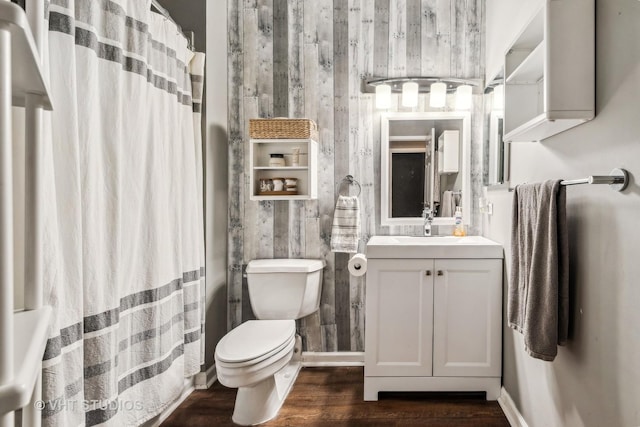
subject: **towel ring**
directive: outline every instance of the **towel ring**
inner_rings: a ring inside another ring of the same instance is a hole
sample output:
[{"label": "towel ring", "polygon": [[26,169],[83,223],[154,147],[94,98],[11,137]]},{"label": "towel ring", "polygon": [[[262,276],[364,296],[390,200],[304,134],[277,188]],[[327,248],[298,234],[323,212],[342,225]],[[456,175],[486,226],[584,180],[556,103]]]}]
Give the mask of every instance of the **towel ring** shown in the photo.
[{"label": "towel ring", "polygon": [[343,184],[347,183],[348,184],[347,189],[347,196],[349,195],[348,188],[352,185],[356,185],[358,188],[358,193],[354,196],[358,198],[361,193],[362,189],[360,184],[357,180],[356,181],[352,175],[348,175],[344,178],[343,178],[339,185],[338,192],[339,195],[344,195],[342,194],[342,190]]}]

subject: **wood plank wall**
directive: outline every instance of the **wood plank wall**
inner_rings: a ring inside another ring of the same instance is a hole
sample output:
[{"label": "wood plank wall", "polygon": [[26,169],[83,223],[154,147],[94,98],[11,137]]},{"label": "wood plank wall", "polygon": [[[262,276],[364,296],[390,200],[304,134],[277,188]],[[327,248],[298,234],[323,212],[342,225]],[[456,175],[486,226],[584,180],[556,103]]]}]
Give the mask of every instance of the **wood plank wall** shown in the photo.
[{"label": "wood plank wall", "polygon": [[[320,258],[326,261],[320,310],[297,323],[307,351],[364,351],[364,311],[365,279],[351,277],[346,269],[349,255],[330,252],[331,223],[339,184],[346,174],[352,174],[361,184],[362,235],[361,252],[372,235],[415,233],[414,227],[382,227],[379,222],[380,194],[380,112],[375,109],[373,95],[359,93],[362,77],[422,75],[480,78],[484,75],[484,2],[480,0],[228,0],[229,58],[229,220],[228,329],[253,318],[243,272],[248,261],[258,258]],[[250,118],[283,116],[312,118],[320,128],[319,198],[312,201],[269,201],[253,202],[249,200],[248,122]],[[480,221],[477,203],[482,184],[482,98],[474,95],[472,138],[473,234],[478,233]],[[403,109],[394,94],[394,110],[399,111],[429,111],[426,95],[421,95],[417,110]]]}]

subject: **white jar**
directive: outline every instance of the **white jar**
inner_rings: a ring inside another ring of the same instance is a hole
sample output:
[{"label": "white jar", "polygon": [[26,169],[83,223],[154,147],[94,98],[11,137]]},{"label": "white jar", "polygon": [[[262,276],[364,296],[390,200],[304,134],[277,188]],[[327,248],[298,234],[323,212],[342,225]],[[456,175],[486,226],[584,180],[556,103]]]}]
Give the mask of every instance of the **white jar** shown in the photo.
[{"label": "white jar", "polygon": [[285,166],[285,162],[284,155],[282,154],[272,153],[274,154],[270,154],[269,166],[272,167],[283,167]]}]

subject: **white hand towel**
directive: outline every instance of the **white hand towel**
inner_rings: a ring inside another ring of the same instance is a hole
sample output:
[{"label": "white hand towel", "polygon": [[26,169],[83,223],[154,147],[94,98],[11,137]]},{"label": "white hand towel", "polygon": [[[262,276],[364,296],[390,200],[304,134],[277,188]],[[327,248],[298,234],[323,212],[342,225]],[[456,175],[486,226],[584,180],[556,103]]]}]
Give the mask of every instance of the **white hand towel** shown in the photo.
[{"label": "white hand towel", "polygon": [[339,252],[356,253],[358,249],[358,245],[360,237],[360,211],[358,198],[353,196],[339,196],[336,204],[332,229],[331,244],[331,250],[334,252]]}]

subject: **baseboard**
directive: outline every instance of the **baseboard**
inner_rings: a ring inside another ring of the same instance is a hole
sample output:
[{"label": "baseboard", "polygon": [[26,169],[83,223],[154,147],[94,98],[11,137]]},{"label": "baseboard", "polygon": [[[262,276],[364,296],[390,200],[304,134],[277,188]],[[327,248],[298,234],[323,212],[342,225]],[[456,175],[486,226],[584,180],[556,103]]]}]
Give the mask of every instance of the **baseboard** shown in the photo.
[{"label": "baseboard", "polygon": [[364,352],[302,352],[302,367],[347,367],[364,366]]},{"label": "baseboard", "polygon": [[217,379],[215,364],[208,368],[206,372],[202,372],[196,375],[195,380],[195,389],[201,390],[202,389],[206,389],[210,388]]},{"label": "baseboard", "polygon": [[528,425],[516,406],[511,397],[505,389],[506,388],[502,387],[500,397],[498,398],[498,402],[510,424],[513,427],[528,427]]}]

